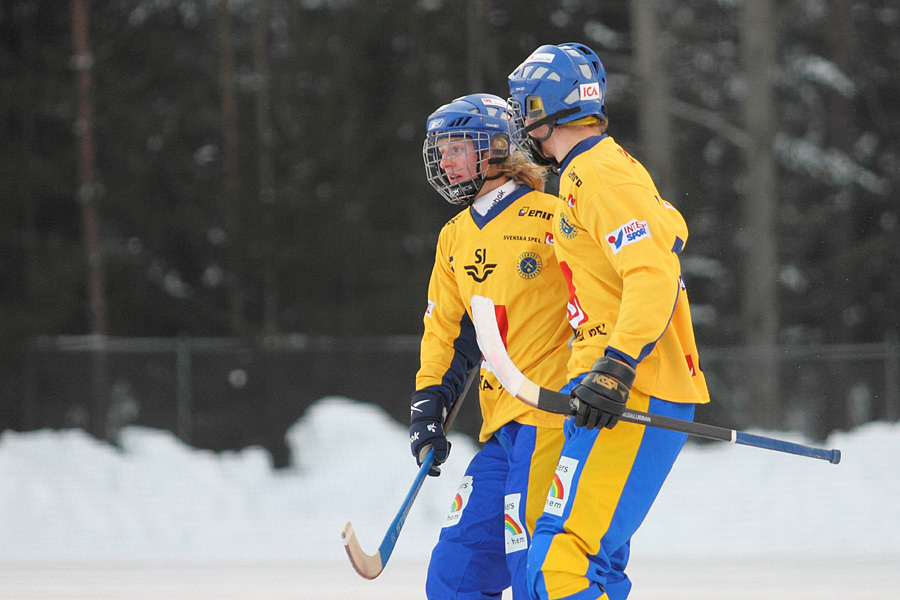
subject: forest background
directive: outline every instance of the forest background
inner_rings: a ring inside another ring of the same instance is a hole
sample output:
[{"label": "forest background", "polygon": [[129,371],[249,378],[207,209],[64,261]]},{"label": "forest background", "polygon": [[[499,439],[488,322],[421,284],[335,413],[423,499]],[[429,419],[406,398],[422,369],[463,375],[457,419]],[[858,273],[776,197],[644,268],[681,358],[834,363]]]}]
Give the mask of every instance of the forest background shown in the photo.
[{"label": "forest background", "polygon": [[[457,95],[483,91],[507,97],[506,77],[538,44],[577,41],[595,48],[607,69],[610,134],[649,168],[664,195],[685,214],[691,233],[682,261],[697,334],[713,375],[730,382],[714,390],[733,408],[741,406],[736,377],[716,372],[716,359],[740,358],[732,367],[753,386],[744,396],[789,399],[787,382],[802,378],[815,415],[805,428],[817,437],[854,424],[854,398],[870,407],[855,421],[898,416],[891,399],[900,311],[900,3],[895,0],[634,0],[501,2],[484,0],[120,0],[62,3],[10,0],[0,4],[0,203],[0,352],[4,387],[0,429],[83,425],[101,437],[110,437],[108,410],[66,411],[57,420],[42,416],[53,382],[94,379],[105,407],[116,390],[103,340],[146,338],[241,340],[254,347],[290,347],[301,336],[329,349],[351,340],[383,350],[382,362],[389,362],[391,341],[419,335],[438,231],[456,211],[426,184],[421,155],[425,118]],[[87,336],[95,342],[87,364],[59,354],[66,336]],[[785,361],[798,347],[831,361],[809,372]],[[378,359],[360,369],[339,355],[336,382],[344,371],[363,380],[378,377]],[[856,358],[884,346],[884,365],[861,377]],[[780,427],[762,412],[746,423]],[[402,382],[411,392],[414,350]],[[231,389],[243,388],[242,378],[227,368]],[[140,412],[153,414],[145,397]]]}]

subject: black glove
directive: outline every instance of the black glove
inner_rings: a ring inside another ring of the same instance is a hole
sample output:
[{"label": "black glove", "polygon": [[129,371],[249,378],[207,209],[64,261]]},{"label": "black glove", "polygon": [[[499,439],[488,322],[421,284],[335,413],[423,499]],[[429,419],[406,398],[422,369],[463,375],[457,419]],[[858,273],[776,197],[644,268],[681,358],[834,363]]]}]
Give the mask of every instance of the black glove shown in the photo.
[{"label": "black glove", "polygon": [[595,361],[590,371],[578,386],[574,387],[572,404],[575,409],[575,426],[590,428],[613,428],[624,411],[630,388],[635,378],[635,371],[627,364],[608,357],[603,357]]},{"label": "black glove", "polygon": [[427,393],[415,392],[411,404],[410,426],[409,430],[411,451],[419,466],[423,464],[429,448],[434,448],[434,461],[429,472],[429,476],[440,476],[440,470],[439,465],[447,460],[451,444],[447,439],[442,425],[446,417],[447,411],[441,398]]}]

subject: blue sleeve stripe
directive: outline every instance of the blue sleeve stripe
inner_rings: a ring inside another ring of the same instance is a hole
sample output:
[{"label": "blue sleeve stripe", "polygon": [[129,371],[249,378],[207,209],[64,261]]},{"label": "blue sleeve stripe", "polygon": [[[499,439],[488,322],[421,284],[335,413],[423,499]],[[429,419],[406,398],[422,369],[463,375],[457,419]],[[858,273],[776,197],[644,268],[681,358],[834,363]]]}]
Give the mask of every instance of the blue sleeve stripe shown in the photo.
[{"label": "blue sleeve stripe", "polygon": [[444,397],[448,410],[453,402],[463,390],[469,370],[481,359],[481,353],[477,344],[474,326],[467,312],[461,318],[459,335],[454,341],[454,355],[449,368],[444,374],[440,387],[440,391]]},{"label": "blue sleeve stripe", "polygon": [[605,352],[605,356],[609,357],[624,363],[628,364],[632,369],[636,368],[638,361],[622,352],[616,349],[608,346]]},{"label": "blue sleeve stripe", "polygon": [[676,308],[680,291],[680,283],[676,287],[676,295],[674,304],[668,320],[665,326],[658,337],[650,343],[645,346],[638,357],[636,362],[639,362],[651,353],[656,344],[668,328],[670,324]]},{"label": "blue sleeve stripe", "polygon": [[[638,363],[651,353],[657,343],[668,328],[670,324],[676,308],[680,291],[684,286],[682,278],[679,275],[679,284],[676,289],[676,296],[674,304],[666,325],[663,329],[658,338],[643,347],[637,359],[636,360],[624,353],[612,347],[607,347],[605,355],[629,364],[632,368],[636,368]],[[680,254],[684,246],[684,240],[677,236],[676,237],[671,251],[676,255]]]}]

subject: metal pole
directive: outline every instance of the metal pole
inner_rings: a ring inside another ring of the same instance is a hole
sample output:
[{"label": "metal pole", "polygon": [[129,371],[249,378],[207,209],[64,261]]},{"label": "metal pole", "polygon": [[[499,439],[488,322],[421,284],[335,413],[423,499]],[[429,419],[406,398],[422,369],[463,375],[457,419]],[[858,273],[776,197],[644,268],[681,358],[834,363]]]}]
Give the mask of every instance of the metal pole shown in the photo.
[{"label": "metal pole", "polygon": [[192,358],[189,345],[184,339],[179,338],[176,343],[176,385],[177,419],[176,428],[178,437],[186,444],[191,444],[192,422],[192,395],[191,384]]},{"label": "metal pole", "polygon": [[897,421],[900,417],[900,341],[897,330],[892,329],[888,331],[885,337],[885,418],[888,422]]}]

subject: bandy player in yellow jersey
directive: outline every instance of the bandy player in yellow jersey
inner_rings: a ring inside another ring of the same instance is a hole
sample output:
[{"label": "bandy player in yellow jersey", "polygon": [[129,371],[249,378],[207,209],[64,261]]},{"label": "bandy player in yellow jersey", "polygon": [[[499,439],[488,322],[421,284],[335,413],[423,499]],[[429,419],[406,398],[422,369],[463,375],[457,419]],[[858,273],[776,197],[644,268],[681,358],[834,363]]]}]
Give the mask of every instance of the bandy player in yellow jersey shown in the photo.
[{"label": "bandy player in yellow jersey", "polygon": [[569,384],[562,389],[579,398],[579,412],[566,423],[566,438],[544,511],[537,523],[527,563],[528,590],[534,598],[579,600],[626,599],[632,585],[625,573],[633,535],[648,513],[686,439],[684,434],[618,421],[625,408],[693,421],[695,404],[710,401],[700,364],[678,256],[689,234],[683,217],[672,205],[662,199],[646,169],[605,133],[608,121],[605,105],[606,73],[597,55],[581,43],[539,46],[509,77],[510,107],[514,114],[512,140],[519,140],[536,161],[559,168],[559,196],[554,211],[555,251],[570,288],[568,316],[577,333],[568,367]]},{"label": "bandy player in yellow jersey", "polygon": [[[567,285],[555,257],[551,227],[556,198],[542,192],[546,168],[533,164],[509,142],[507,101],[489,94],[473,94],[453,100],[429,115],[423,153],[428,181],[447,201],[465,208],[442,227],[429,286],[419,369],[411,405],[410,444],[420,466],[430,446],[435,450],[435,465],[446,461],[450,447],[441,425],[462,387],[467,371],[481,359],[468,301],[473,293],[494,299],[503,338],[510,354],[528,378],[557,390],[564,385],[572,330],[566,318]],[[479,392],[483,424],[479,440],[485,443],[469,465],[430,561],[426,585],[428,600],[464,600],[499,599],[503,590],[511,586],[515,600],[529,599],[524,587],[527,550],[536,519],[540,515],[563,442],[563,416],[534,410],[506,392],[483,362]]]}]

